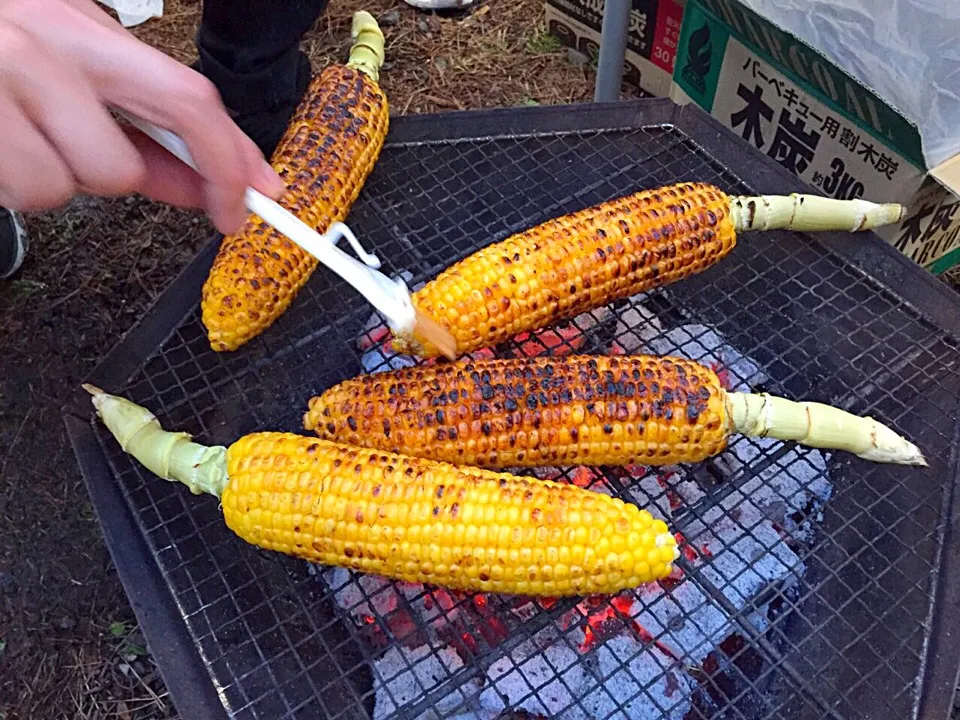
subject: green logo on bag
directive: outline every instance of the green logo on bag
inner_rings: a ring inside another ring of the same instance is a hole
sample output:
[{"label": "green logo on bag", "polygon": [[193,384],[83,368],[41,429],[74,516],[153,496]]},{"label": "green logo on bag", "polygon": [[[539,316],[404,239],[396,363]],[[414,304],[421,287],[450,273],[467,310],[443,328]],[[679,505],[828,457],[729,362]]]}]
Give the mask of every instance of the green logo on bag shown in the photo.
[{"label": "green logo on bag", "polygon": [[700,28],[691,34],[686,45],[686,53],[685,62],[682,72],[682,77],[701,93],[706,92],[706,80],[711,68],[712,53],[711,34],[709,26],[705,20]]},{"label": "green logo on bag", "polygon": [[686,7],[678,45],[677,60],[674,73],[674,81],[699,105],[707,112],[711,112],[729,35],[725,27],[699,8],[695,1]]}]

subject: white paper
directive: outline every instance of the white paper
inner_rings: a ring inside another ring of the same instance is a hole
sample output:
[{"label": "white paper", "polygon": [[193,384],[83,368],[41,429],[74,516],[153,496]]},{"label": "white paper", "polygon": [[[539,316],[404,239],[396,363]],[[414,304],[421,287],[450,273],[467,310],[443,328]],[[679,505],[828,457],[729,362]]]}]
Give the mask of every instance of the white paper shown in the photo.
[{"label": "white paper", "polygon": [[745,5],[810,45],[874,91],[919,128],[926,163],[930,169],[960,152],[960,44],[957,39],[960,28],[960,3],[955,0],[741,0]]},{"label": "white paper", "polygon": [[121,23],[125,27],[133,27],[153,18],[161,17],[163,12],[163,0],[99,0],[102,4],[115,10]]}]

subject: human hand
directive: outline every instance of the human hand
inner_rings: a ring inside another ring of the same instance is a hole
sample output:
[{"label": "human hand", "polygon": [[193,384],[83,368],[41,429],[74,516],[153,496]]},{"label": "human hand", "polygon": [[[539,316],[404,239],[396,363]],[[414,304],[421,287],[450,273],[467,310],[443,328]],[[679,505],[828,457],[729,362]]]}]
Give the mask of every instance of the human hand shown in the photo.
[{"label": "human hand", "polygon": [[[215,87],[204,76],[140,41],[90,0],[0,0],[0,206],[23,212],[60,206],[79,192],[107,196],[137,193],[177,206],[203,208],[221,233],[237,231],[248,214],[243,201],[247,185],[275,199],[285,187],[254,144],[231,120]],[[134,128],[116,123],[107,107],[121,108],[179,134],[187,145],[199,169],[198,174]]]}]

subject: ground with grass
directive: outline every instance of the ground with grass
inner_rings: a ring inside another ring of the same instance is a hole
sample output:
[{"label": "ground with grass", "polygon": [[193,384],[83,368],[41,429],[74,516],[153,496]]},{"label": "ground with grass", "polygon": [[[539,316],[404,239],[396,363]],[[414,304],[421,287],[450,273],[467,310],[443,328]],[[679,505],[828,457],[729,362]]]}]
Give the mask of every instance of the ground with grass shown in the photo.
[{"label": "ground with grass", "polygon": [[[62,210],[28,218],[32,249],[20,275],[0,287],[0,506],[0,719],[109,718],[142,719],[176,716],[112,566],[59,416],[60,403],[212,235],[206,218],[134,198],[104,200],[82,198]],[[304,41],[316,69],[346,56],[352,11],[365,7],[380,19],[387,39],[388,59],[382,81],[395,115],[485,107],[578,102],[592,98],[593,69],[576,64],[543,33],[542,0],[482,3],[460,16],[441,17],[389,0],[335,2]],[[166,0],[165,16],[134,29],[136,35],[186,64],[196,59],[193,41],[200,5],[190,0]]]}]

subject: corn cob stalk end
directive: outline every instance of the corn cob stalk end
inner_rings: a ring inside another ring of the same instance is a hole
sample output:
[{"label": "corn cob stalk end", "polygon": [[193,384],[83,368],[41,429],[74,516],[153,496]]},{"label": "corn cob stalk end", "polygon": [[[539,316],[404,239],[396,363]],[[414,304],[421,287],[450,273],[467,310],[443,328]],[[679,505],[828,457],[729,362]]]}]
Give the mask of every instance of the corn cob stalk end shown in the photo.
[{"label": "corn cob stalk end", "polygon": [[222,446],[205,446],[192,442],[190,434],[163,430],[154,414],[129,400],[108,393],[92,385],[84,384],[83,388],[92,395],[94,407],[98,416],[120,445],[121,449],[131,455],[149,470],[164,480],[182,482],[194,494],[205,493],[220,497],[227,482],[226,448]]},{"label": "corn cob stalk end", "polygon": [[379,72],[385,59],[384,44],[384,37],[375,18],[367,11],[357,11],[353,17],[351,35],[354,40],[346,66],[366,74],[375,82],[379,82]]},{"label": "corn cob stalk end", "polygon": [[904,217],[907,208],[897,203],[878,204],[858,199],[842,200],[812,195],[795,193],[788,196],[739,196],[731,198],[730,209],[736,231],[785,229],[801,231],[843,231],[858,232],[898,222]]},{"label": "corn cob stalk end", "polygon": [[826,449],[838,449],[848,451],[864,459],[875,462],[927,467],[928,463],[919,448],[886,426],[869,417],[859,417],[835,407],[813,402],[796,402],[766,394],[752,394],[725,392],[725,398],[732,428],[744,435],[794,441],[807,446]]}]

